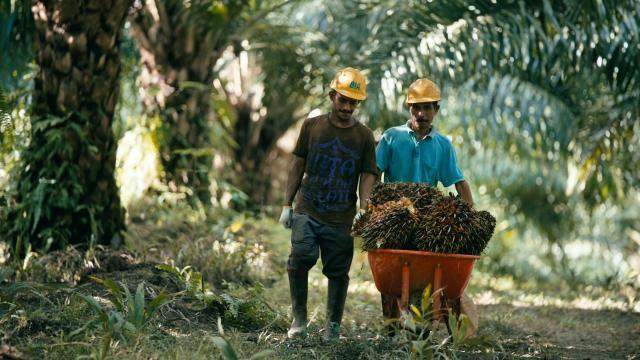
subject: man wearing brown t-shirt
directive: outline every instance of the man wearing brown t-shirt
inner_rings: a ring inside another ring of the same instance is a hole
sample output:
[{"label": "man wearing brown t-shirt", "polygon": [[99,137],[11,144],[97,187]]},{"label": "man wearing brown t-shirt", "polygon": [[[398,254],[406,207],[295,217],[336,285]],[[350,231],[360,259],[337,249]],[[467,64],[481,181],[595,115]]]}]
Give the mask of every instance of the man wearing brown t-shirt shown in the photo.
[{"label": "man wearing brown t-shirt", "polygon": [[[349,280],[348,273],[353,255],[353,239],[350,235],[351,224],[357,211],[357,194],[359,185],[360,208],[365,209],[373,185],[378,175],[375,159],[375,141],[371,130],[351,116],[359,104],[366,96],[365,79],[357,69],[345,68],[337,73],[331,84],[330,98],[332,105],[328,114],[308,119],[304,122],[294,151],[294,159],[290,167],[284,205],[280,219],[285,228],[292,228],[291,251],[287,265],[293,312],[293,322],[288,332],[289,338],[306,333],[307,313],[308,271],[314,266],[320,255],[323,265],[323,273],[328,279],[327,322],[324,337],[327,341],[339,339],[341,322]],[[291,210],[294,196],[296,200],[295,212]]]}]

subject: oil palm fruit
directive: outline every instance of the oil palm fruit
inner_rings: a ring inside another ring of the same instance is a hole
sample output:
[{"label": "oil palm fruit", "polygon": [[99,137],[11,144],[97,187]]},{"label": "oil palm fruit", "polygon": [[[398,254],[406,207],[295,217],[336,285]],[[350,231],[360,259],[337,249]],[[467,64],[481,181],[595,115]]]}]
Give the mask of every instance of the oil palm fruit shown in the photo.
[{"label": "oil palm fruit", "polygon": [[371,195],[371,204],[365,214],[356,221],[352,233],[363,238],[363,251],[381,248],[429,251],[434,252],[479,255],[486,247],[494,232],[496,220],[488,211],[475,211],[461,198],[452,194],[444,195],[436,189],[425,184],[417,183],[379,183],[374,188]]},{"label": "oil palm fruit", "polygon": [[396,201],[388,201],[383,204],[374,207],[368,217],[368,221],[362,226],[360,233],[363,239],[363,251],[381,248],[399,249],[406,248],[406,243],[411,241],[414,228],[418,220],[417,212],[411,201],[407,197],[403,197]]}]

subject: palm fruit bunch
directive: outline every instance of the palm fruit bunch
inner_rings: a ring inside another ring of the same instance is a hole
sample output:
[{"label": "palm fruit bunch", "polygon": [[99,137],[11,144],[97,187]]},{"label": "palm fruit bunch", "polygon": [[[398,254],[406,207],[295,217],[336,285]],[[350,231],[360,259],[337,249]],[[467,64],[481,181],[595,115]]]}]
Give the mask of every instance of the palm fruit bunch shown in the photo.
[{"label": "palm fruit bunch", "polygon": [[471,229],[466,240],[462,242],[458,249],[458,253],[476,255],[480,255],[490,240],[495,229],[496,220],[488,211],[478,211],[473,213],[470,226]]},{"label": "palm fruit bunch", "polygon": [[356,218],[356,219],[351,230],[351,235],[354,236],[362,236],[362,232],[366,224],[367,225],[368,224],[371,217],[372,212],[374,211],[375,207],[372,203],[369,203],[368,208],[364,214],[358,218]]},{"label": "palm fruit bunch", "polygon": [[374,205],[380,205],[392,200],[398,200],[403,197],[407,198],[412,201],[414,207],[420,212],[424,211],[439,197],[443,195],[435,188],[423,183],[405,183],[393,182],[391,183],[377,183],[372,190],[371,199],[371,203]]},{"label": "palm fruit bunch", "polygon": [[353,232],[363,237],[363,249],[377,249],[381,248],[392,249],[401,249],[407,247],[413,236],[413,230],[418,221],[417,212],[409,198],[403,197],[395,201],[388,201],[383,204],[375,206],[371,206],[368,212],[363,215],[360,219],[366,218],[359,228],[357,223]]},{"label": "palm fruit bunch", "polygon": [[491,238],[495,227],[495,218],[487,211],[475,211],[461,198],[450,194],[446,196],[436,189],[426,184],[414,183],[378,183],[373,189],[369,209],[354,225],[352,234],[363,238],[362,248],[366,251],[381,248],[429,251],[434,252],[479,255],[484,249]]},{"label": "palm fruit bunch", "polygon": [[[478,228],[481,227],[481,219],[462,198],[450,195],[437,200],[430,208],[429,216],[423,216],[419,225],[416,229],[414,241],[417,243],[417,247],[422,250],[441,253],[460,253],[477,255],[481,253],[489,239],[483,240]],[[493,227],[490,232],[493,233]]]}]

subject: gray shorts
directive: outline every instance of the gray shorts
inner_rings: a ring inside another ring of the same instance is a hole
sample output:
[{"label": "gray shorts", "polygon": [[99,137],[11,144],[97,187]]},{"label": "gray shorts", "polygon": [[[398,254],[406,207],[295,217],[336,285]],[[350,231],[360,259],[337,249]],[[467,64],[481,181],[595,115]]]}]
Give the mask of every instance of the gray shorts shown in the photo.
[{"label": "gray shorts", "polygon": [[323,266],[323,274],[329,278],[344,278],[349,279],[348,274],[353,257],[354,245],[353,239],[350,234],[351,225],[341,225],[333,226],[324,224],[305,214],[294,212],[292,219],[291,251],[288,261],[288,271],[292,272],[299,271],[308,271],[315,265],[320,255]]}]

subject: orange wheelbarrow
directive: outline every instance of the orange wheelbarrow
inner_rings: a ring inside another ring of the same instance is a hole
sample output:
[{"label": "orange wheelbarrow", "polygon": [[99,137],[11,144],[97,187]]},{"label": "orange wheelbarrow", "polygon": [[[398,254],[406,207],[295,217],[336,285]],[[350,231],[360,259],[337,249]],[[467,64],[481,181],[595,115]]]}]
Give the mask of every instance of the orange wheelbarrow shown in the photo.
[{"label": "orange wheelbarrow", "polygon": [[[368,258],[376,286],[382,295],[383,315],[387,318],[396,318],[400,316],[400,311],[408,311],[410,294],[417,291],[421,293],[429,284],[433,290],[433,321],[438,322],[442,311],[447,314],[451,304],[455,303],[462,295],[468,283],[475,262],[480,256],[457,254],[447,254],[418,251],[386,249],[368,251]],[[459,313],[460,309],[454,307],[454,311]]]}]

